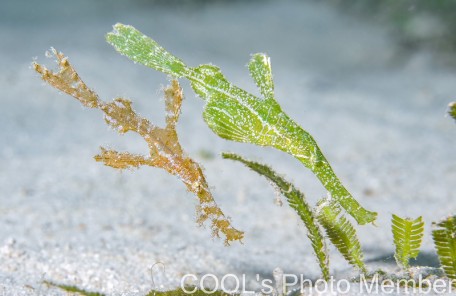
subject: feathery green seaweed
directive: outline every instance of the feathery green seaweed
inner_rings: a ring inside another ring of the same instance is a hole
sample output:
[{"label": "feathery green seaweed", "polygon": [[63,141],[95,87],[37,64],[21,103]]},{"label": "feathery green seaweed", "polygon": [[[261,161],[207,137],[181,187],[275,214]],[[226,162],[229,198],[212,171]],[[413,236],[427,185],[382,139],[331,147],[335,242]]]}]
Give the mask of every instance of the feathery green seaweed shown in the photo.
[{"label": "feathery green seaweed", "polygon": [[410,258],[414,258],[414,259],[418,256],[422,241],[424,232],[424,224],[423,220],[421,216],[414,220],[408,218],[404,219],[392,214],[392,230],[394,242],[396,248],[394,257],[395,257],[397,264],[403,268],[408,268]]},{"label": "feathery green seaweed", "polygon": [[183,77],[189,80],[194,91],[207,102],[203,114],[205,120],[209,127],[219,136],[229,140],[273,147],[292,155],[313,172],[336,201],[361,225],[375,221],[377,213],[366,210],[352,196],[337,177],[312,136],[298,125],[284,113],[274,97],[274,88],[269,57],[261,53],[253,55],[248,66],[252,77],[259,88],[264,99],[261,99],[235,86],[228,82],[218,67],[206,64],[192,68],[187,66],[179,59],[169,53],[156,42],[131,26],[116,24],[113,32],[107,34],[107,41],[112,45],[122,54],[134,61],[175,77]]},{"label": "feathery green seaweed", "polygon": [[[207,292],[201,289],[194,287],[186,286],[188,287],[181,287],[174,290],[160,291],[156,290],[152,290],[148,292],[146,296],[186,296],[190,295],[197,296],[235,296],[240,294],[234,293],[228,293],[221,290],[217,290],[213,292],[212,289],[207,289]],[[51,286],[61,289],[66,292],[73,294],[76,294],[84,296],[103,296],[106,295],[101,293],[95,292],[90,292],[82,289],[75,286],[70,285],[58,284],[51,282],[45,281],[44,283]]]},{"label": "feathery green seaweed", "polygon": [[449,112],[448,112],[450,115],[451,116],[456,120],[456,102],[453,102],[449,104]]},{"label": "feathery green seaweed", "polygon": [[325,199],[319,203],[319,208],[317,211],[318,215],[317,217],[319,222],[324,228],[330,240],[346,260],[349,263],[355,267],[359,268],[361,272],[366,273],[367,271],[363,258],[364,256],[355,229],[348,219],[343,214],[339,206],[331,200]]},{"label": "feathery green seaweed", "polygon": [[296,211],[308,230],[308,237],[310,240],[314,251],[318,260],[321,271],[324,279],[328,281],[330,277],[329,270],[329,260],[324,240],[311,207],[307,203],[305,199],[305,195],[301,192],[292,184],[288,182],[269,167],[259,163],[247,160],[238,155],[231,153],[222,153],[223,158],[238,161],[242,163],[259,174],[265,177],[274,183],[286,198],[291,208],[292,208]]},{"label": "feathery green seaweed", "polygon": [[69,293],[74,294],[85,296],[104,296],[104,294],[96,292],[90,292],[77,287],[72,285],[68,285],[53,283],[54,282],[45,281],[44,283],[50,286],[52,286],[63,290]]},{"label": "feathery green seaweed", "polygon": [[[435,228],[432,233],[434,242],[441,265],[447,277],[451,279],[456,281],[456,219],[456,215],[443,220],[439,223],[434,223]],[[455,281],[452,282],[456,283]]]},{"label": "feathery green seaweed", "polygon": [[185,289],[181,287],[174,290],[162,291],[152,290],[145,296],[186,296],[190,295],[195,296],[237,296],[240,294],[236,293],[229,293],[225,292],[222,290],[217,290],[213,292],[213,290],[208,288],[206,292],[202,289],[195,287],[185,287]]}]

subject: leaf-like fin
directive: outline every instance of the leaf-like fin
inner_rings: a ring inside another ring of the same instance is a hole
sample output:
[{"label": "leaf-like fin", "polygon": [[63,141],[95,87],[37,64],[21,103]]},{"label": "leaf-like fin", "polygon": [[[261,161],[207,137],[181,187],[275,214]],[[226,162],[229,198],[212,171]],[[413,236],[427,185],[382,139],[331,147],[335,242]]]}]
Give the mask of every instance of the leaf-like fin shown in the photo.
[{"label": "leaf-like fin", "polygon": [[[266,131],[264,124],[250,109],[234,101],[223,99],[215,99],[214,95],[213,98],[205,105],[203,113],[203,118],[210,128],[219,136],[225,139],[233,141],[260,144],[266,135],[261,134]],[[236,119],[241,117],[245,119],[241,122]],[[223,93],[218,95],[223,96]]]},{"label": "leaf-like fin", "polygon": [[274,99],[274,86],[271,65],[270,58],[266,54],[258,53],[253,55],[248,65],[249,70],[252,77],[259,89],[261,93],[265,99]]}]

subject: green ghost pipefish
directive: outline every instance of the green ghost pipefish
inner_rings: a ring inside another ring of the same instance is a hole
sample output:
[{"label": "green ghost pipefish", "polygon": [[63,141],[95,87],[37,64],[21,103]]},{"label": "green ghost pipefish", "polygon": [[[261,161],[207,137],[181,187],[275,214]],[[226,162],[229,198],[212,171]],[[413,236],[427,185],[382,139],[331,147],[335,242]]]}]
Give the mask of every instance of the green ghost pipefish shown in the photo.
[{"label": "green ghost pipefish", "polygon": [[296,158],[314,173],[331,195],[332,199],[341,205],[360,224],[366,224],[375,221],[377,213],[366,210],[353,198],[337,177],[312,136],[285,114],[274,97],[274,87],[269,56],[259,53],[253,55],[248,65],[249,71],[264,98],[259,98],[233,85],[224,77],[219,68],[213,65],[205,64],[193,68],[187,66],[179,59],[168,52],[156,42],[131,26],[116,24],[113,32],[107,34],[107,41],[119,52],[134,61],[174,77],[183,77],[189,80],[194,91],[207,102],[203,112],[204,119],[213,132],[225,139],[240,142],[250,143],[262,146],[270,146],[290,154]]}]

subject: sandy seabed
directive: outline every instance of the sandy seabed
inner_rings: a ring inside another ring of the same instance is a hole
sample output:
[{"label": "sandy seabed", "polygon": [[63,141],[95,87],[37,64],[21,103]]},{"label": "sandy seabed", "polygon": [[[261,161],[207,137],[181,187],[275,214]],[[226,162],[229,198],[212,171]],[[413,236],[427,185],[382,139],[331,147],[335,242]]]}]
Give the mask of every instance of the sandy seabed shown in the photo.
[{"label": "sandy seabed", "polygon": [[[201,117],[203,101],[195,96],[187,82],[183,82],[186,97],[178,130],[183,148],[203,166],[216,199],[233,224],[247,234],[243,243],[225,247],[222,240],[211,238],[210,229],[197,226],[194,220],[196,200],[178,180],[161,170],[149,168],[120,172],[95,162],[93,158],[100,146],[147,154],[147,148],[137,135],[119,135],[105,126],[100,112],[81,108],[78,102],[44,84],[30,68],[33,57],[50,66],[53,61],[45,59],[44,52],[52,46],[66,54],[87,84],[96,90],[105,101],[120,95],[132,99],[136,110],[158,125],[164,124],[164,104],[160,90],[168,82],[165,75],[132,63],[115,52],[103,39],[115,22],[130,24],[152,37],[191,66],[206,63],[217,64],[231,81],[253,93],[258,94],[245,66],[252,52],[267,52],[271,57],[277,98],[286,112],[314,136],[340,179],[364,206],[379,213],[377,224],[358,228],[368,268],[397,273],[390,224],[391,214],[413,217],[423,216],[426,224],[422,253],[414,264],[439,267],[431,237],[431,223],[456,213],[454,186],[456,178],[456,125],[446,114],[447,104],[456,97],[456,71],[444,67],[427,51],[403,52],[385,28],[348,17],[330,7],[309,1],[242,2],[176,6],[156,4],[138,0],[127,3],[81,1],[7,2],[0,13],[0,127],[0,295],[64,295],[64,291],[44,285],[42,281],[50,281],[113,295],[143,295],[153,288],[176,288],[185,274],[212,274],[221,279],[225,274],[245,275],[247,289],[257,290],[259,279],[273,279],[273,270],[278,267],[288,274],[316,280],[320,273],[303,225],[288,205],[276,206],[274,189],[265,180],[237,163],[221,159],[220,151],[231,151],[269,164],[300,187],[312,204],[327,194],[318,180],[292,157],[274,150],[225,141],[212,134]],[[331,247],[331,273],[338,279],[349,279],[357,275]],[[350,295],[366,293],[355,289]]]}]

